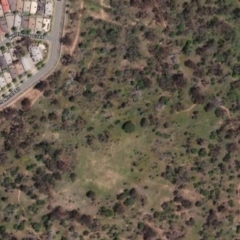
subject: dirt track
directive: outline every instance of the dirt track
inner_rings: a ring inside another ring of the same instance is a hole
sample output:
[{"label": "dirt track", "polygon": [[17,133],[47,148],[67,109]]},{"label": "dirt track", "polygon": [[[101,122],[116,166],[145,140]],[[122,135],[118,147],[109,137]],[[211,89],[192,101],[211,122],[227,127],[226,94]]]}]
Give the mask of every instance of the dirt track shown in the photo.
[{"label": "dirt track", "polygon": [[196,105],[197,104],[193,104],[191,107],[185,110],[178,112],[175,113],[178,114],[191,111]]},{"label": "dirt track", "polygon": [[[80,13],[79,16],[77,28],[76,31],[77,29],[76,33],[75,38],[72,45],[70,49],[70,55],[72,55],[75,49],[78,42],[79,37],[81,28],[81,23],[82,13]],[[84,6],[84,1],[82,0],[80,0],[80,10],[83,10]]]}]

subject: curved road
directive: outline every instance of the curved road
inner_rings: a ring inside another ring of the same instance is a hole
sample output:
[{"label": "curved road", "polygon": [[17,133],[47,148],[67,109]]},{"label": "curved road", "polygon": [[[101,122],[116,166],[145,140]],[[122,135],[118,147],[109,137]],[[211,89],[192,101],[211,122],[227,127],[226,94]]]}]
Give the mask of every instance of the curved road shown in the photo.
[{"label": "curved road", "polygon": [[[65,14],[64,9],[65,11],[65,0],[63,0],[59,1],[55,0],[54,5],[55,3],[54,13],[53,18],[52,29],[51,33],[46,36],[45,40],[49,41],[50,45],[49,50],[47,64],[34,75],[25,81],[20,87],[21,90],[5,102],[0,105],[0,108],[3,108],[7,106],[12,101],[18,97],[22,94],[28,89],[33,86],[39,81],[43,78],[50,74],[56,67],[60,58],[61,50],[60,37],[61,39],[63,29]],[[6,43],[10,41],[6,39],[2,42],[1,42],[0,46],[2,46],[6,44]]]}]

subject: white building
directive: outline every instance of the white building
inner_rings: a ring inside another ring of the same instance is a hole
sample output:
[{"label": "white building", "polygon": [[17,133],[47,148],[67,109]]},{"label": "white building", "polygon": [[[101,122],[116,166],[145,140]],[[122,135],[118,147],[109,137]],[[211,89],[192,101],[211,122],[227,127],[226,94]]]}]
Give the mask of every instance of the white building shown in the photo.
[{"label": "white building", "polygon": [[40,46],[31,46],[29,47],[30,55],[34,63],[37,63],[43,60],[43,55],[40,48],[38,47]]},{"label": "white building", "polygon": [[12,82],[12,78],[10,73],[8,72],[4,72],[3,75],[7,84]]},{"label": "white building", "polygon": [[29,13],[30,12],[31,2],[30,0],[26,0],[24,1],[23,12],[25,12]]},{"label": "white building", "polygon": [[30,56],[28,55],[27,55],[23,57],[22,56],[21,60],[23,67],[25,71],[29,71],[33,69],[34,67],[34,63]]},{"label": "white building", "polygon": [[0,17],[3,17],[4,15],[3,9],[1,4],[0,6]]},{"label": "white building", "polygon": [[14,23],[14,28],[15,26],[18,30],[21,26],[21,18],[22,20],[21,15],[17,14],[15,16]]},{"label": "white building", "polygon": [[30,13],[31,14],[36,14],[37,10],[38,4],[36,0],[34,0],[31,2]]},{"label": "white building", "polygon": [[47,50],[46,46],[45,45],[40,43],[39,46],[39,47],[42,52],[46,52]]},{"label": "white building", "polygon": [[7,63],[7,65],[12,64],[12,58],[10,53],[8,52],[6,52],[3,54],[5,59]]},{"label": "white building", "polygon": [[3,76],[1,74],[0,77],[0,88],[2,88],[7,85],[7,84]]},{"label": "white building", "polygon": [[46,32],[50,31],[51,23],[51,19],[49,18],[44,18],[43,20],[43,24],[42,29],[45,33]]},{"label": "white building", "polygon": [[48,16],[52,16],[53,12],[53,2],[48,0],[45,5],[45,15]]},{"label": "white building", "polygon": [[10,13],[9,13],[5,15],[7,23],[8,28],[11,30],[11,29],[14,25],[14,14]]},{"label": "white building", "polygon": [[41,17],[37,17],[36,20],[36,26],[35,27],[36,31],[40,31],[40,33],[43,29],[43,18]]}]

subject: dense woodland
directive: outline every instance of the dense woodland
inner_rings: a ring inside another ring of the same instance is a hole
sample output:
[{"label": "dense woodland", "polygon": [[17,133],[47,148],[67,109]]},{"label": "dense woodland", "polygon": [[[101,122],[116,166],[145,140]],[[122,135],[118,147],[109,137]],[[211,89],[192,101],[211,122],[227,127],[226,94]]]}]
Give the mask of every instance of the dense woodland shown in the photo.
[{"label": "dense woodland", "polygon": [[[240,161],[239,157],[240,105],[240,2],[233,0],[193,0],[189,1],[157,0],[118,0],[102,1],[92,0],[84,2],[84,8],[78,11],[78,1],[68,1],[66,13],[67,17],[66,30],[60,40],[64,48],[59,66],[53,74],[39,82],[34,89],[41,95],[37,102],[26,96],[12,106],[0,111],[0,160],[1,164],[0,177],[0,239],[9,240],[51,240],[97,239],[104,240],[227,240],[240,238]],[[76,27],[80,28],[77,46],[73,53],[69,50],[74,43]]]}]

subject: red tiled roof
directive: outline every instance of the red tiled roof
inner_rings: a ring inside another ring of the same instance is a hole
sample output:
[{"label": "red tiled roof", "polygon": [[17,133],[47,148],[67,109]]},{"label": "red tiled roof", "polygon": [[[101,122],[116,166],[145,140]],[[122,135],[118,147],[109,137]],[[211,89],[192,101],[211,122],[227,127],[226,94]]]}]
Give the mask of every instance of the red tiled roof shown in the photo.
[{"label": "red tiled roof", "polygon": [[4,13],[9,12],[10,12],[10,7],[8,1],[9,0],[1,0],[1,2],[3,9]]}]

